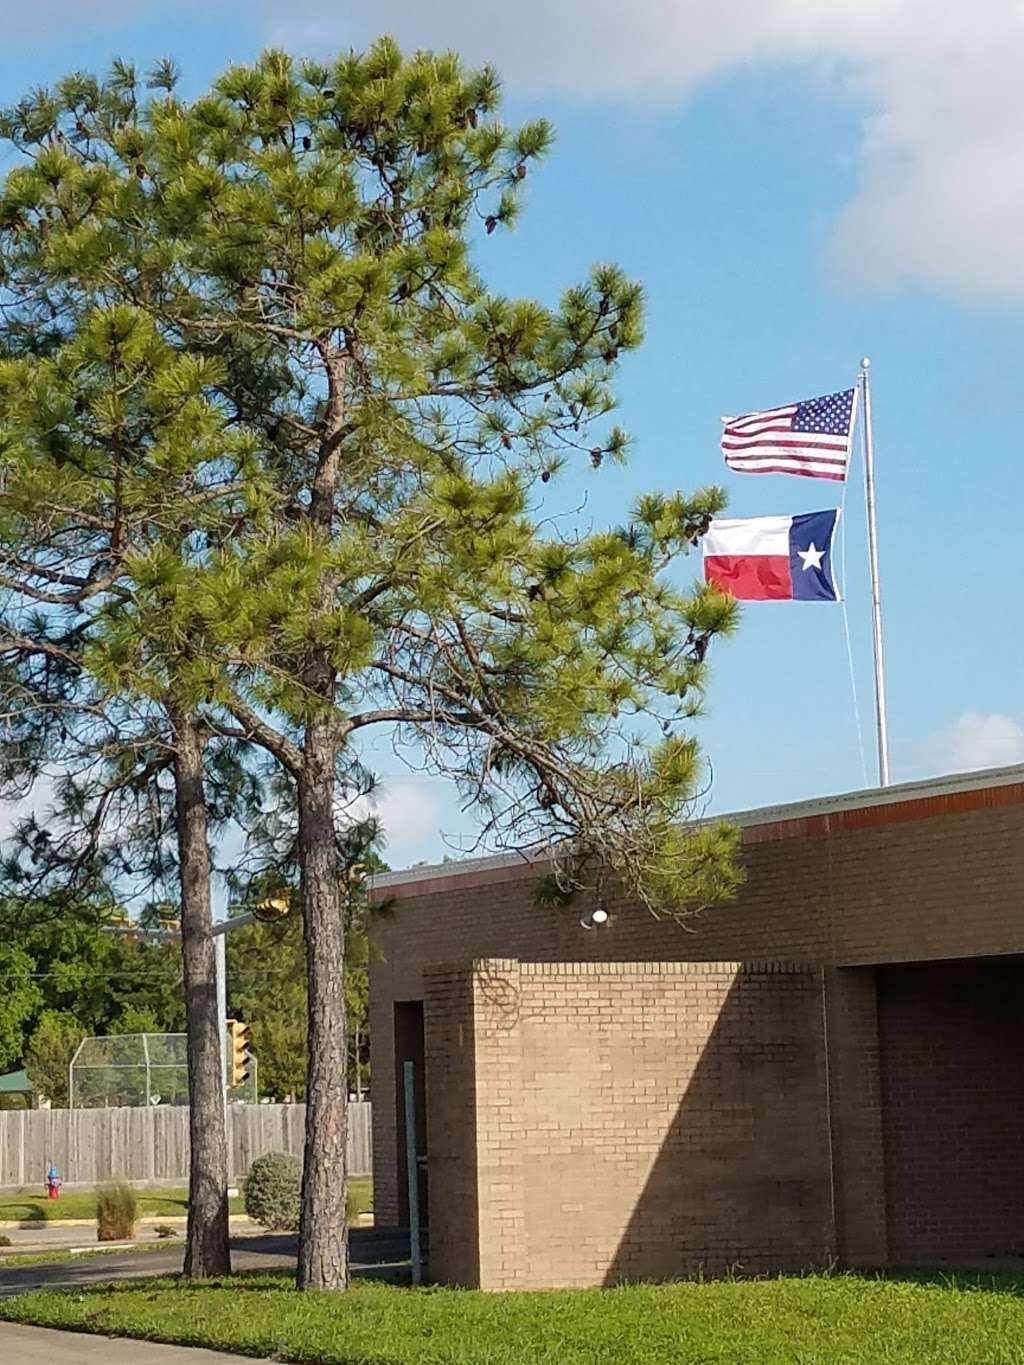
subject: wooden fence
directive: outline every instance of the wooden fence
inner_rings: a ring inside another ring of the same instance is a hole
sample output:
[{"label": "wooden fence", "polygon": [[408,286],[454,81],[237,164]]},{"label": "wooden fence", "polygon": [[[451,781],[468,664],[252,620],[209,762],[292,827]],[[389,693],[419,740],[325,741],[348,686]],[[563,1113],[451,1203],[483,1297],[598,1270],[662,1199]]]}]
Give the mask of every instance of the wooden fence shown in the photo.
[{"label": "wooden fence", "polygon": [[[48,1166],[55,1163],[68,1185],[93,1184],[107,1179],[186,1183],[189,1172],[188,1107],[158,1106],[100,1109],[0,1111],[0,1188],[43,1185]],[[305,1106],[293,1104],[231,1105],[228,1109],[229,1159],[231,1181],[243,1179],[255,1157],[274,1149],[302,1153]],[[368,1174],[372,1170],[371,1105],[367,1102],[349,1105],[348,1168],[352,1174]]]}]

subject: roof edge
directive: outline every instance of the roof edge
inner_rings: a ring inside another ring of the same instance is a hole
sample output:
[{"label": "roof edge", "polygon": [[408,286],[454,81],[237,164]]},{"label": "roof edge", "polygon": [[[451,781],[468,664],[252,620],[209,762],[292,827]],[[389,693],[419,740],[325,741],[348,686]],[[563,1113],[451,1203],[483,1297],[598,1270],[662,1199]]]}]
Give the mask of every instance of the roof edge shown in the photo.
[{"label": "roof edge", "polygon": [[[698,825],[726,820],[744,829],[790,823],[838,813],[906,804],[926,799],[1024,784],[1024,763],[966,773],[957,773],[880,788],[871,788],[771,806],[753,808],[706,817],[693,822]],[[378,900],[381,892],[418,885],[428,891],[430,883],[456,881],[473,874],[523,871],[547,860],[547,848],[533,849],[405,869],[376,875],[370,881],[371,893]]]}]

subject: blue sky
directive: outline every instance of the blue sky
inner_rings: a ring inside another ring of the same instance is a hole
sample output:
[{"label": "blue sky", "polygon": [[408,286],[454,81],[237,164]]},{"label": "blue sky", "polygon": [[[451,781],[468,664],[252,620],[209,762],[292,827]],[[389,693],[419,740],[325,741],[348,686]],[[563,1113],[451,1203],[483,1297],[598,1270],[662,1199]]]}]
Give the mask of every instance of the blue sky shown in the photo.
[{"label": "blue sky", "polygon": [[[569,0],[500,5],[491,0],[381,0],[373,6],[301,0],[288,4],[41,0],[15,22],[0,56],[0,100],[75,66],[103,66],[114,53],[146,61],[169,52],[184,67],[189,90],[273,40],[299,51],[330,51],[390,27],[403,42],[461,46],[472,58],[491,57],[505,75],[508,119],[547,114],[559,130],[554,154],[533,179],[521,227],[484,243],[481,263],[495,287],[551,300],[594,261],[615,260],[646,284],[648,341],[623,370],[620,418],[637,440],[628,468],[581,475],[557,495],[569,507],[586,491],[588,518],[609,522],[641,490],[725,482],[734,516],[809,511],[835,504],[836,485],[808,480],[726,474],[718,452],[719,416],[849,387],[863,353],[871,354],[894,780],[1024,759],[1020,540],[1024,269],[1024,175],[1019,164],[1024,98],[1017,90],[1024,28],[1016,7],[982,0],[961,20],[940,0],[832,0],[827,26],[803,0],[734,0],[711,9],[693,0],[592,1],[582,27]],[[697,725],[714,768],[713,809],[736,809],[866,786],[858,745],[840,608],[816,604],[750,605],[738,636],[715,651],[707,714]],[[439,857],[471,823],[443,785],[409,774],[383,744],[378,757],[392,865]],[[848,492],[848,608],[869,782],[875,777],[863,495],[859,458]]]}]

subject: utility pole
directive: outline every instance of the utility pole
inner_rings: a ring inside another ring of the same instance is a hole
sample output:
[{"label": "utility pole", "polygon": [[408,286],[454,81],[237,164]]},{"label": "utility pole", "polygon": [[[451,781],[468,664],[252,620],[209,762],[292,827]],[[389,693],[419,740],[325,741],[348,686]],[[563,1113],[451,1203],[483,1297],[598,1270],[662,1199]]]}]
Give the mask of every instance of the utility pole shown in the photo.
[{"label": "utility pole", "polygon": [[219,1034],[221,1049],[221,1074],[224,1105],[226,1112],[228,1101],[228,1059],[226,1054],[227,998],[226,938],[224,933],[216,934],[216,924],[227,921],[216,921],[214,930],[215,964],[218,1020],[220,1025]]}]

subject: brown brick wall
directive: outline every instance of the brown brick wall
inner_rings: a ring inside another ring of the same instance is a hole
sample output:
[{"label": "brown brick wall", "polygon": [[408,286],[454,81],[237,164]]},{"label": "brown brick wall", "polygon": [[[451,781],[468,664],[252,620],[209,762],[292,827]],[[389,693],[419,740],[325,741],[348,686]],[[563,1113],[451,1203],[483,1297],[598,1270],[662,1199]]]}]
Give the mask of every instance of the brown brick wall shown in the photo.
[{"label": "brown brick wall", "polygon": [[748,881],[735,902],[710,910],[685,929],[622,899],[614,908],[614,921],[599,931],[585,930],[578,923],[587,906],[576,903],[562,909],[540,909],[532,898],[533,877],[521,869],[503,869],[498,879],[480,883],[454,876],[443,890],[413,883],[375,927],[381,956],[373,965],[374,988],[393,999],[422,998],[423,968],[431,963],[487,957],[514,957],[524,960],[737,960],[772,959],[830,965],[860,965],[1024,952],[1024,789],[1019,803],[849,829],[826,829],[795,837],[770,839],[750,830],[742,848]]},{"label": "brown brick wall", "polygon": [[[586,1286],[739,1267],[751,1272],[823,1264],[833,1253],[820,973],[802,969],[711,964],[520,964],[505,960],[477,964],[472,974],[473,1029],[465,1023],[467,973],[428,973],[427,1019],[430,1132],[431,1274],[438,1280],[494,1288]],[[475,1156],[476,1190],[466,1186]]]},{"label": "brown brick wall", "polygon": [[[1024,953],[1024,788],[1017,784],[930,801],[915,801],[759,826],[743,831],[747,883],[734,904],[714,909],[686,928],[622,900],[603,930],[581,929],[582,904],[552,911],[535,905],[529,869],[502,868],[389,890],[395,904],[376,921],[371,989],[376,1207],[381,1221],[398,1220],[393,1064],[393,1001],[424,999],[426,968],[433,963],[492,958],[538,963],[661,961],[776,960],[827,967],[832,1142],[839,1255],[849,1264],[874,1264],[905,1254],[906,1241],[888,1244],[886,1205],[894,1209],[911,1174],[891,1128],[883,1146],[882,1106],[892,1104],[892,1087],[883,1094],[874,966]],[[947,1047],[949,1069],[957,1069],[958,1037],[969,1054],[971,1034],[957,1031]],[[959,1084],[970,1089],[970,1077],[961,1070]],[[895,1164],[886,1185],[885,1160]]]},{"label": "brown brick wall", "polygon": [[981,1260],[1024,1254],[1024,1014],[1021,1009],[1024,961],[946,963],[880,969],[878,994],[890,1256],[895,1265],[935,1261],[937,1248],[943,1259]]}]

